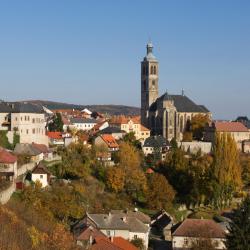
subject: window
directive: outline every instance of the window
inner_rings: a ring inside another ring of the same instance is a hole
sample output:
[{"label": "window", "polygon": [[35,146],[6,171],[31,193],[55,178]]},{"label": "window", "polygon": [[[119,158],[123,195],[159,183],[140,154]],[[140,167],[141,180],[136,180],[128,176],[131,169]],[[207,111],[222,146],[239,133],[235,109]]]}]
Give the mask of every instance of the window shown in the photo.
[{"label": "window", "polygon": [[156,75],[157,74],[156,67],[155,65],[154,67],[154,74]]},{"label": "window", "polygon": [[188,244],[188,239],[186,237],[184,240],[184,245],[187,246]]},{"label": "window", "polygon": [[111,234],[110,230],[107,230],[107,236],[110,237],[111,235]]},{"label": "window", "polygon": [[16,116],[15,120],[17,121],[18,119]]},{"label": "window", "polygon": [[147,67],[143,66],[143,75],[147,74],[146,73],[146,68]]},{"label": "window", "polygon": [[146,90],[146,80],[144,80],[143,84],[143,88],[145,92]]},{"label": "window", "polygon": [[152,81],[152,86],[155,86],[155,80]]},{"label": "window", "polygon": [[40,179],[43,179],[43,175],[40,175]]},{"label": "window", "polygon": [[35,129],[32,129],[33,134],[35,134]]},{"label": "window", "polygon": [[26,128],[26,134],[30,133],[29,132],[28,128],[27,130]]},{"label": "window", "polygon": [[32,123],[35,123],[35,118],[33,118],[32,121]]},{"label": "window", "polygon": [[134,235],[134,239],[137,239],[139,237],[136,235]]},{"label": "window", "polygon": [[151,66],[151,69],[150,73],[153,74],[154,74],[154,68],[155,67]]}]

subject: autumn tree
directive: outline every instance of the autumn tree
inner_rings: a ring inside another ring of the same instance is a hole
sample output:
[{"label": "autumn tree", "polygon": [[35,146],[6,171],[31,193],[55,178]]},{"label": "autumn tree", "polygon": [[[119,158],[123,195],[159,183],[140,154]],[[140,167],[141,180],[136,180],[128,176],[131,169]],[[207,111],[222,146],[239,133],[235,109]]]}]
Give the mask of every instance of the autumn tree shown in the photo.
[{"label": "autumn tree", "polygon": [[239,190],[242,186],[241,172],[242,172],[240,163],[239,158],[239,152],[236,143],[230,134],[220,134],[222,135],[217,134],[215,140],[215,144],[213,150],[213,156],[214,158],[212,166],[212,172],[215,179],[219,185],[220,189],[219,201],[221,202],[226,199],[230,199],[233,191]]},{"label": "autumn tree", "polygon": [[149,178],[148,183],[148,187],[147,198],[149,207],[155,209],[164,209],[172,204],[173,201],[175,196],[175,192],[173,188],[168,182],[167,180],[162,174],[154,173]]},{"label": "autumn tree", "polygon": [[192,132],[194,139],[199,140],[201,140],[203,137],[204,130],[207,124],[209,123],[210,119],[208,115],[198,114],[191,118],[190,125],[190,131]]},{"label": "autumn tree", "polygon": [[107,172],[107,185],[109,189],[117,193],[118,192],[122,191],[124,187],[125,183],[125,171],[120,167],[111,167],[113,168],[109,168]]}]

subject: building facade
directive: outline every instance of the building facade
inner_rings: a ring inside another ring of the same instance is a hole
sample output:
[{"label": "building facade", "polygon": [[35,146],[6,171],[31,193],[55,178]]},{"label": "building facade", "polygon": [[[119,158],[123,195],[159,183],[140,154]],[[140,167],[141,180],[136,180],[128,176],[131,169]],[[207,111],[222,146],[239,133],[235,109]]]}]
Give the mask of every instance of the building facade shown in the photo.
[{"label": "building facade", "polygon": [[199,114],[208,115],[211,119],[211,114],[207,108],[202,105],[197,105],[185,95],[183,91],[181,95],[169,95],[167,92],[159,97],[159,64],[156,58],[153,54],[153,47],[152,43],[147,43],[147,54],[141,63],[141,121],[144,126],[150,129],[153,135],[162,135],[169,141],[174,138],[177,140],[181,140],[187,124],[192,118],[194,116]]}]

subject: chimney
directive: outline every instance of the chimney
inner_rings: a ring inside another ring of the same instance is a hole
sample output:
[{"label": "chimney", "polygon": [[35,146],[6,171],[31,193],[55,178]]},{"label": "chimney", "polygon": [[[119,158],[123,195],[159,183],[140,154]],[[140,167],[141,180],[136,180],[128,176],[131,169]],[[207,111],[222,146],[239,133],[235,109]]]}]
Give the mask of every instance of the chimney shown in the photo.
[{"label": "chimney", "polygon": [[183,88],[181,92],[182,96],[184,96],[184,90]]}]

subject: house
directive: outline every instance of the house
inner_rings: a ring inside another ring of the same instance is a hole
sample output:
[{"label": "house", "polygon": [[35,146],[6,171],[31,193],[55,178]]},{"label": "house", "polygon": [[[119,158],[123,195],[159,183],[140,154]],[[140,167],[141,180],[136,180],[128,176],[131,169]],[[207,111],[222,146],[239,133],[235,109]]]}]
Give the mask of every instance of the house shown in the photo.
[{"label": "house", "polygon": [[63,129],[64,132],[67,132],[71,124],[69,120],[66,118],[68,117],[66,117],[63,115],[62,115]]},{"label": "house", "polygon": [[150,227],[146,225],[136,217],[125,214],[116,213],[102,214],[89,214],[87,213],[83,220],[78,222],[87,226],[91,226],[99,230],[108,237],[121,237],[125,239],[130,241],[134,239],[141,238],[147,250],[148,245],[149,233]]},{"label": "house", "polygon": [[151,231],[153,231],[155,230],[162,233],[162,237],[163,236],[165,240],[170,241],[172,240],[171,231],[172,228],[174,224],[174,220],[172,216],[168,214],[165,210],[161,210],[153,216],[151,223]]},{"label": "house", "polygon": [[132,131],[135,135],[135,137],[136,139],[142,141],[140,142],[144,142],[146,138],[148,138],[150,135],[150,130],[141,124],[140,119],[140,117],[131,117],[119,116],[113,118],[110,123],[110,126],[117,127],[126,132],[127,133],[131,133]]},{"label": "house", "polygon": [[1,102],[0,109],[0,129],[8,130],[8,131],[13,133],[16,132],[20,137],[20,143],[30,143],[34,142],[36,143],[48,145],[48,138],[46,135],[46,122],[44,109],[41,106],[25,102]]},{"label": "house", "polygon": [[42,144],[32,143],[33,148],[37,149],[38,150],[43,153],[43,158],[44,160],[48,160],[53,159],[53,151],[46,146],[47,145]]},{"label": "house", "polygon": [[44,164],[40,162],[33,170],[31,174],[31,180],[34,182],[38,181],[42,184],[42,188],[43,188],[49,185],[50,181],[51,174],[50,173]]},{"label": "house", "polygon": [[250,152],[250,140],[244,140],[242,143],[242,152],[245,153],[249,154]]},{"label": "house", "polygon": [[108,127],[104,129],[98,132],[100,133],[97,133],[101,135],[104,134],[109,134],[113,136],[116,140],[119,140],[123,138],[126,133],[126,132],[120,129],[121,128],[113,127]]},{"label": "house", "polygon": [[14,153],[17,155],[21,155],[26,156],[30,158],[30,161],[35,162],[39,162],[43,160],[44,159],[44,155],[42,151],[36,147],[35,147],[31,144],[23,143],[19,143],[15,145]]},{"label": "house", "polygon": [[190,249],[190,248],[195,241],[200,240],[207,240],[211,241],[212,244],[214,244],[216,249],[226,249],[225,244],[226,236],[224,231],[221,226],[212,220],[204,219],[185,219],[173,233],[172,236],[172,246],[173,250],[186,249]]},{"label": "house", "polygon": [[78,130],[82,130],[87,131],[93,129],[93,128],[97,123],[98,122],[94,119],[86,118],[71,118],[70,121],[72,125],[70,125],[70,128],[74,128]]},{"label": "house", "polygon": [[17,157],[13,154],[5,149],[0,147],[0,180],[2,180],[3,179],[12,181],[13,180],[17,177]]},{"label": "house", "polygon": [[116,141],[114,137],[112,135],[106,134],[102,134],[104,135],[101,135],[95,138],[95,145],[98,146],[102,146],[108,149],[108,151],[112,152],[117,151],[119,150],[119,146]]},{"label": "house", "polygon": [[105,152],[98,152],[96,153],[96,157],[98,161],[102,162],[107,165],[112,165],[115,163],[111,162],[112,160],[111,152],[107,152],[103,151]]},{"label": "house", "polygon": [[157,136],[152,136],[146,139],[142,147],[144,155],[146,156],[150,154],[160,154],[160,159],[164,160],[166,156],[166,152],[170,149],[170,144],[163,136],[159,135]]},{"label": "house", "polygon": [[237,144],[238,149],[242,151],[242,142],[250,139],[250,133],[246,126],[242,123],[241,122],[221,121],[214,121],[212,124],[208,125],[205,129],[204,137],[204,141],[208,141],[214,143],[216,133],[223,134],[223,133],[230,134],[234,139]]},{"label": "house", "polygon": [[61,132],[47,132],[47,135],[49,139],[49,144],[52,145],[59,145],[64,146],[64,142],[63,133]]},{"label": "house", "polygon": [[98,133],[100,131],[105,129],[109,127],[109,123],[106,121],[101,121],[103,122],[99,122],[93,127],[92,132],[94,134]]},{"label": "house", "polygon": [[88,109],[86,108],[81,111],[83,117],[86,118],[91,118],[92,112]]}]

